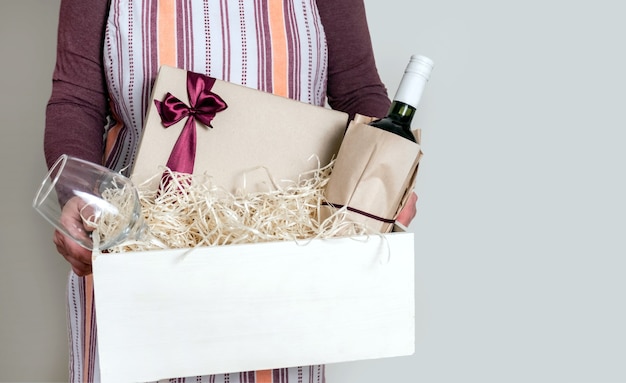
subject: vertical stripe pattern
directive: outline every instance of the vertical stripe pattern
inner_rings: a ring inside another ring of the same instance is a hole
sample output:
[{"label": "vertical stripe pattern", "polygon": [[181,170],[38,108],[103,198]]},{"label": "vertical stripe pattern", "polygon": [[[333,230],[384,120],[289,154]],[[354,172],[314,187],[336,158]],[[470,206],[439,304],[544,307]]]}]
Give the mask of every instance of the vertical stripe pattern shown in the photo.
[{"label": "vertical stripe pattern", "polygon": [[273,54],[272,63],[273,93],[283,96],[287,96],[287,77],[286,36],[285,23],[283,9],[283,2],[280,0],[269,0],[269,14],[270,48]]},{"label": "vertical stripe pattern", "polygon": [[[316,105],[324,105],[328,55],[324,32],[314,0],[110,0],[110,10],[106,28],[103,57],[107,82],[111,101],[111,122],[108,126],[105,149],[105,164],[118,171],[132,168],[142,131],[144,116],[151,102],[150,93],[160,65],[168,65],[206,74],[210,76]],[[100,376],[97,353],[97,333],[93,300],[93,286],[91,277],[81,278],[70,272],[67,295],[71,382],[98,382]],[[282,369],[169,379],[161,382],[256,383],[324,383],[324,365]]]}]

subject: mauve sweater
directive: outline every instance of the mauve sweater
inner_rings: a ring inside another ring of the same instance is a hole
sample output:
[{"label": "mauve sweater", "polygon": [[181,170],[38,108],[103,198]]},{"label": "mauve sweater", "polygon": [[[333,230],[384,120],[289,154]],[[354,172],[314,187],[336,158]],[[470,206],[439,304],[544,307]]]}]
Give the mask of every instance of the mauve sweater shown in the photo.
[{"label": "mauve sweater", "polygon": [[[61,1],[58,31],[57,60],[54,70],[52,92],[47,106],[44,145],[45,158],[49,167],[62,154],[67,154],[98,163],[102,162],[104,146],[104,132],[108,111],[108,94],[103,72],[103,51],[104,31],[108,9],[107,0],[85,0],[81,1]],[[386,89],[380,78],[376,68],[363,0],[318,0],[317,4],[326,35],[328,47],[328,69],[327,92],[328,103],[332,108],[346,112],[352,117],[356,113],[380,117],[385,116],[390,104]]]}]

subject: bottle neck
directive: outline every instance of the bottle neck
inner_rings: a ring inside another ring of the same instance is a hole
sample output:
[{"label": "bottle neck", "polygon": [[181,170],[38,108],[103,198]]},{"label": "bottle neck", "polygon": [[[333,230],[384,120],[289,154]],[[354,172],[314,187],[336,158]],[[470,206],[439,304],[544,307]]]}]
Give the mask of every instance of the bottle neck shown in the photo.
[{"label": "bottle neck", "polygon": [[416,111],[416,108],[408,104],[398,100],[394,100],[391,105],[388,113],[387,117],[391,119],[395,122],[401,125],[409,127]]},{"label": "bottle neck", "polygon": [[401,102],[410,105],[415,109],[419,104],[425,86],[429,79],[433,64],[431,60],[423,56],[414,55],[409,62],[403,75],[394,97],[394,102]]}]

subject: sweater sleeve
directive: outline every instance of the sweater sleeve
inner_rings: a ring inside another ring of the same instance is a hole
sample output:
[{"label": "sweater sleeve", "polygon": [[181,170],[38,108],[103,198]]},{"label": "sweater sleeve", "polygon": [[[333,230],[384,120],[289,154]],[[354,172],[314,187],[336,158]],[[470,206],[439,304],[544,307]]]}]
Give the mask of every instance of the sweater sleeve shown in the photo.
[{"label": "sweater sleeve", "polygon": [[379,77],[375,61],[365,8],[363,0],[317,0],[317,4],[323,26],[325,31],[329,53],[327,95],[329,104],[332,108],[348,112],[351,118],[357,113],[373,117],[382,117],[387,114],[390,103],[386,88]]},{"label": "sweater sleeve", "polygon": [[61,0],[59,16],[56,65],[54,69],[52,81],[52,91],[47,105],[44,138],[44,150],[46,161],[49,167],[61,154],[67,154],[98,163],[102,163],[103,151],[103,137],[106,120],[108,102],[102,59],[103,39],[107,13],[107,0]]}]

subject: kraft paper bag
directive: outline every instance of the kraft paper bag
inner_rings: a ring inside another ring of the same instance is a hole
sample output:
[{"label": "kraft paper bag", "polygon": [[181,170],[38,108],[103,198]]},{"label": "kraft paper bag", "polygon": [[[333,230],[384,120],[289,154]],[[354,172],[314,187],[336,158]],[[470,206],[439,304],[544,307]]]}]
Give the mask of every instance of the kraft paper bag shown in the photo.
[{"label": "kraft paper bag", "polygon": [[419,129],[414,133],[417,143],[410,141],[395,134],[368,125],[374,118],[358,115],[350,123],[343,140],[325,191],[325,195],[329,205],[322,210],[322,219],[327,218],[339,209],[346,208],[350,220],[363,224],[373,231],[379,233],[389,232],[393,229],[395,218],[408,199],[414,185],[419,162],[422,156]]},{"label": "kraft paper bag", "polygon": [[[337,153],[348,122],[348,114],[324,107],[312,105],[217,79],[210,90],[226,102],[227,108],[217,113],[210,123],[211,129],[196,120],[197,141],[193,174],[206,174],[212,177],[215,184],[233,193],[244,188],[248,192],[263,192],[272,189],[269,176],[278,182],[282,180],[297,180],[300,175],[328,164]],[[166,129],[163,124],[153,100],[163,101],[168,92],[187,105],[189,101],[187,90],[187,71],[162,65],[155,82],[144,126],[144,130],[131,176],[134,183],[142,183],[163,171],[168,159],[185,123],[187,117]]]}]

